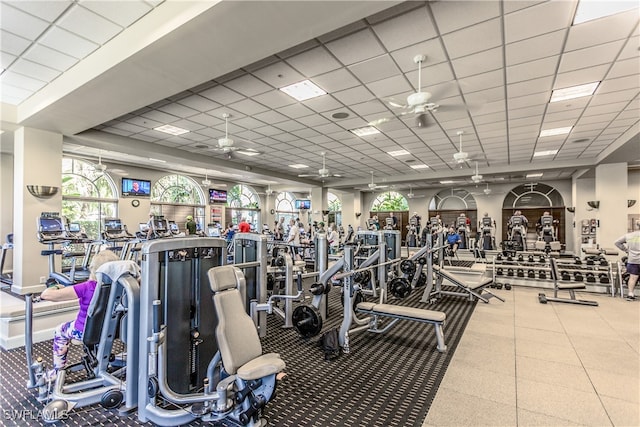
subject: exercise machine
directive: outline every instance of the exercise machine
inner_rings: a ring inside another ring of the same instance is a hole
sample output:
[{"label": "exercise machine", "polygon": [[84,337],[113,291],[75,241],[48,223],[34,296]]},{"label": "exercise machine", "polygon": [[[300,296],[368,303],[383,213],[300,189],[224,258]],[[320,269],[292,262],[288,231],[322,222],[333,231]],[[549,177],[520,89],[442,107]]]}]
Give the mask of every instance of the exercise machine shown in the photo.
[{"label": "exercise machine", "polygon": [[469,235],[470,231],[469,227],[467,223],[467,216],[459,216],[456,220],[456,230],[461,239],[458,249],[467,249],[469,246]]},{"label": "exercise machine", "polygon": [[[559,276],[557,260],[551,256],[550,261],[550,271],[551,277],[554,283],[554,297],[548,297],[543,293],[538,294],[539,303],[545,304],[548,302],[555,302],[575,304],[579,305],[598,306],[598,301],[582,300],[576,299],[575,291],[581,289],[586,289],[584,282],[568,281],[562,280],[560,274]],[[559,290],[568,291],[570,296],[569,298],[562,298],[558,297]]]},{"label": "exercise machine", "polygon": [[138,417],[141,422],[149,421],[161,426],[172,426],[186,424],[197,419],[207,422],[217,422],[227,419],[238,424],[249,426],[261,426],[260,413],[275,391],[277,373],[284,370],[285,364],[276,353],[263,355],[257,328],[248,313],[246,281],[240,269],[234,266],[224,266],[226,243],[223,239],[205,237],[196,239],[185,237],[152,241],[144,244],[142,251],[142,270],[140,332],[140,361],[139,382],[145,386],[139,388]]},{"label": "exercise machine", "polygon": [[[67,286],[87,280],[89,276],[87,259],[83,262],[84,268],[77,268],[75,260],[79,257],[85,257],[85,251],[80,252],[66,251],[62,248],[69,246],[70,240],[67,233],[62,219],[57,212],[43,212],[37,220],[37,236],[39,242],[47,246],[46,250],[41,251],[41,255],[48,257],[49,278],[60,284]],[[70,267],[56,272],[56,257],[57,255],[70,260]],[[56,248],[58,244],[60,248]]]},{"label": "exercise machine", "polygon": [[481,219],[480,225],[480,241],[478,246],[482,250],[495,250],[495,242],[494,238],[495,232],[495,221],[493,221],[491,217],[486,216]]},{"label": "exercise machine", "polygon": [[[59,371],[53,384],[49,384],[42,358],[33,359],[33,334],[32,325],[34,296],[26,294],[25,327],[25,345],[29,377],[27,388],[38,390],[38,400],[47,403],[42,412],[45,422],[51,423],[67,417],[72,409],[100,403],[106,409],[118,408],[125,413],[131,411],[137,406],[138,390],[138,335],[139,285],[136,279],[140,270],[132,261],[115,261],[103,265],[95,272],[98,282],[88,310],[82,342],[84,353],[82,361]],[[125,351],[116,356],[112,352],[118,328],[122,331],[119,337],[126,347]],[[67,382],[67,373],[75,372],[85,370],[85,378],[79,381]]]},{"label": "exercise machine", "polygon": [[4,285],[13,286],[13,272],[5,268],[8,253],[13,250],[13,233],[11,233],[6,235],[6,241],[0,248],[0,283]]},{"label": "exercise machine", "polygon": [[418,234],[419,230],[418,221],[416,217],[412,216],[409,221],[409,225],[406,226],[408,232],[406,238],[406,243],[408,247],[418,247]]},{"label": "exercise machine", "polygon": [[526,219],[523,215],[519,214],[514,214],[509,221],[509,240],[514,251],[521,251],[526,250],[527,246],[526,240],[527,230],[527,223]]}]

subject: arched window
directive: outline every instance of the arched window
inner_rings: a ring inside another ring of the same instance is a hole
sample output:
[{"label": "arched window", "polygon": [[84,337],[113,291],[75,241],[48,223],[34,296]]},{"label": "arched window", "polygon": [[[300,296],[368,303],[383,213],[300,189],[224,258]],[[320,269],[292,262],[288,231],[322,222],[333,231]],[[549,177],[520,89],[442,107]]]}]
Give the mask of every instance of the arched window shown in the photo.
[{"label": "arched window", "polygon": [[70,222],[78,222],[90,239],[98,239],[101,235],[101,228],[104,218],[115,217],[117,213],[118,194],[114,182],[108,174],[96,169],[95,165],[83,160],[68,158],[62,158],[62,216],[66,217]]},{"label": "arched window", "polygon": [[430,216],[440,215],[440,219],[445,226],[450,225],[455,225],[458,216],[463,213],[469,218],[471,225],[470,227],[472,232],[475,231],[477,222],[477,206],[476,201],[473,195],[464,189],[445,189],[436,194],[431,200],[429,204],[429,212]]},{"label": "arched window", "polygon": [[281,192],[276,196],[275,201],[275,220],[279,221],[282,216],[284,219],[284,223],[288,224],[289,220],[297,215],[294,204],[295,200],[295,196],[289,192]]},{"label": "arched window", "polygon": [[531,183],[518,186],[511,190],[505,197],[503,204],[503,208],[526,208],[549,207],[560,207],[564,206],[563,198],[559,192],[554,188],[548,185],[541,183]]},{"label": "arched window", "polygon": [[226,210],[226,217],[227,223],[231,222],[235,224],[239,223],[243,217],[251,224],[253,230],[260,230],[260,215],[259,197],[255,190],[251,187],[246,185],[241,184],[232,187],[228,193],[228,207]]},{"label": "arched window", "polygon": [[189,177],[175,174],[177,175],[167,175],[157,180],[153,185],[151,191],[151,210],[159,215],[163,215],[166,219],[175,221],[181,231],[185,232],[186,216],[192,215],[199,229],[204,229],[205,213],[204,207],[205,203],[205,197],[202,188],[198,185],[196,181]]},{"label": "arched window", "polygon": [[408,211],[409,207],[406,198],[401,194],[397,192],[393,191],[389,191],[381,194],[374,200],[372,204],[371,211],[391,211],[395,212],[400,211]]},{"label": "arched window", "polygon": [[328,225],[333,223],[338,226],[342,224],[342,205],[341,201],[338,196],[331,192],[327,192],[328,208],[329,212],[328,217]]}]

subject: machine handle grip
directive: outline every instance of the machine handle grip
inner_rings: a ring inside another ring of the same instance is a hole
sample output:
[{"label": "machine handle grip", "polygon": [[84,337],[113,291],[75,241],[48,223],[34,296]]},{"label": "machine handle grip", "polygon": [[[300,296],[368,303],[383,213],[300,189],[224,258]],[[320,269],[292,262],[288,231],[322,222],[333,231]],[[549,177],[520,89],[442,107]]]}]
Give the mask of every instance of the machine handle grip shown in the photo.
[{"label": "machine handle grip", "polygon": [[160,319],[161,315],[160,311],[161,307],[161,301],[159,300],[154,300],[152,304],[153,304],[153,309],[152,313],[153,319],[153,333],[159,333],[160,331]]}]

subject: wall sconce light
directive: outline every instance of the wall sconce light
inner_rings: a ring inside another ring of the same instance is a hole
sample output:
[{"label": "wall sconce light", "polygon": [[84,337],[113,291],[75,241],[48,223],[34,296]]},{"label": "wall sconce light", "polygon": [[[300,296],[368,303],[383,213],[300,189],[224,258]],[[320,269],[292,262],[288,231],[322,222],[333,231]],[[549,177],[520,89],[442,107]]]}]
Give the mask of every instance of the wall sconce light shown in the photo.
[{"label": "wall sconce light", "polygon": [[575,213],[575,207],[566,207],[566,210],[571,213]]},{"label": "wall sconce light", "polygon": [[587,203],[589,207],[591,207],[593,209],[598,209],[599,207],[599,201],[588,201]]},{"label": "wall sconce light", "polygon": [[627,200],[628,205],[628,209],[629,208],[635,205],[636,204],[636,200]]},{"label": "wall sconce light", "polygon": [[27,185],[27,189],[31,195],[38,198],[47,199],[52,197],[58,193],[59,187],[49,186]]},{"label": "wall sconce light", "polygon": [[356,218],[358,218],[363,214],[360,212],[356,212],[358,213],[355,213]]}]

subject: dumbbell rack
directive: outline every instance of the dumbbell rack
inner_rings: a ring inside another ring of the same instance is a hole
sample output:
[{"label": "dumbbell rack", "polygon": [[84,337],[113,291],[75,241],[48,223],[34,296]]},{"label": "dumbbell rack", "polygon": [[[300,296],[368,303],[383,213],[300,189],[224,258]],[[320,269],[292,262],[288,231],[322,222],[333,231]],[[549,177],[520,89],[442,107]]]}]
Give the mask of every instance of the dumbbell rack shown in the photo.
[{"label": "dumbbell rack", "polygon": [[[551,275],[551,270],[548,258],[535,254],[532,262],[528,254],[514,257],[493,258],[492,267],[493,279],[495,283],[502,282],[506,280],[513,281],[519,284],[549,288],[553,288],[553,281]],[[583,262],[578,264],[575,259],[562,259],[558,259],[558,270],[565,275],[561,280],[568,281],[584,282],[589,291],[609,293],[614,279],[611,263],[604,265],[597,264],[589,265]]]}]

